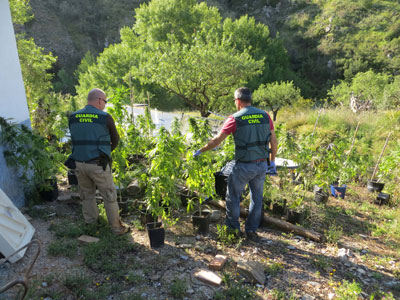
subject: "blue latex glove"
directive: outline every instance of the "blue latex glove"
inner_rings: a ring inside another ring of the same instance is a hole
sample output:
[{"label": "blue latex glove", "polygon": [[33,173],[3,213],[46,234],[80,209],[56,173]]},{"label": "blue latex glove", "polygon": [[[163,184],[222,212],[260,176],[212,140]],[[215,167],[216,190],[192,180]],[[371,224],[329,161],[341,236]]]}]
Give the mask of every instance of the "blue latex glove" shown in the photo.
[{"label": "blue latex glove", "polygon": [[199,150],[198,150],[193,153],[193,157],[196,157],[202,154],[203,153]]},{"label": "blue latex glove", "polygon": [[269,175],[273,176],[278,174],[277,173],[276,166],[274,161],[271,161],[269,166],[268,167],[267,173],[265,174]]}]

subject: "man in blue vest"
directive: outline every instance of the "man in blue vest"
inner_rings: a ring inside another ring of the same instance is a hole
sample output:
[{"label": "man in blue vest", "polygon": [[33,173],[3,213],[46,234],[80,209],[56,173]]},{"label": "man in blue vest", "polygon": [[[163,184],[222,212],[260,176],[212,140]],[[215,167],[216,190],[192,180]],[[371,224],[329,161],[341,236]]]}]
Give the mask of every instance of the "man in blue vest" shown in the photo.
[{"label": "man in blue vest", "polygon": [[256,232],[260,224],[263,199],[263,189],[266,173],[276,174],[275,160],[277,149],[277,141],[272,120],[266,112],[251,106],[252,96],[250,91],[247,87],[243,87],[236,90],[234,94],[235,98],[235,104],[238,111],[226,120],[221,131],[202,148],[194,153],[195,157],[204,152],[212,149],[219,145],[229,134],[233,134],[235,146],[235,164],[228,178],[226,200],[226,225],[230,228],[240,233],[240,226],[239,222],[240,210],[240,197],[246,185],[249,185],[251,195],[251,199],[248,216],[245,225],[245,230],[247,238],[254,241],[258,241],[258,236]]},{"label": "man in blue vest", "polygon": [[106,95],[102,90],[95,88],[89,92],[87,100],[87,105],[82,109],[71,114],[69,118],[69,126],[72,142],[72,153],[71,157],[76,163],[75,173],[78,180],[82,202],[82,208],[84,219],[87,224],[95,224],[98,219],[99,213],[95,197],[96,193],[96,185],[102,195],[109,225],[114,233],[118,235],[128,232],[129,228],[122,223],[119,217],[119,209],[117,201],[117,195],[112,176],[111,169],[111,151],[117,147],[119,140],[119,136],[113,118],[107,113],[103,111],[107,102]]}]

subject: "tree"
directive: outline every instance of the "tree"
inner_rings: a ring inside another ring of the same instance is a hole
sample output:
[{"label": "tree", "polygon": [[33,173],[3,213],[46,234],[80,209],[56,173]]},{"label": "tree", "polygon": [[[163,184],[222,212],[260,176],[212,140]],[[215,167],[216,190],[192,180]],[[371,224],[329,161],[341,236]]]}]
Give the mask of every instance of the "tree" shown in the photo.
[{"label": "tree", "polygon": [[279,36],[273,39],[270,35],[269,27],[264,24],[256,23],[255,18],[245,15],[236,20],[228,18],[223,21],[223,38],[226,39],[228,38],[232,40],[233,46],[239,51],[243,51],[248,50],[252,58],[256,60],[264,59],[264,63],[261,73],[250,80],[248,86],[254,90],[258,88],[260,84],[269,82],[287,80],[289,75],[289,62],[287,53]]},{"label": "tree", "polygon": [[[286,54],[281,44],[271,39],[267,26],[255,23],[253,18],[244,17],[237,22],[232,20],[221,23],[222,19],[216,7],[208,7],[205,2],[198,3],[194,0],[154,0],[136,9],[136,22],[131,29],[125,28],[121,31],[121,43],[110,47],[99,56],[95,65],[91,65],[86,72],[80,74],[78,91],[80,95],[95,83],[112,89],[134,83],[135,91],[141,92],[158,87],[181,100],[192,108],[199,110],[202,116],[208,116],[210,110],[220,110],[232,105],[231,101],[225,101],[239,85],[243,85],[256,78],[252,83],[256,88],[260,82],[267,82],[275,78],[281,78],[285,72],[287,64]],[[171,107],[170,99],[164,98],[158,102]],[[247,38],[240,37],[243,32],[247,32]]]},{"label": "tree", "polygon": [[194,38],[196,43],[192,45],[169,42],[161,43],[152,51],[144,53],[145,58],[140,65],[140,69],[136,70],[136,74],[140,74],[140,80],[150,80],[158,84],[171,93],[175,94],[195,109],[200,111],[202,117],[206,117],[210,114],[210,110],[218,109],[225,103],[221,103],[227,96],[231,96],[234,88],[244,83],[253,76],[259,73],[262,66],[262,61],[254,61],[247,52],[239,52],[232,47],[229,41],[221,41],[216,40],[212,37],[205,41]]},{"label": "tree", "polygon": [[[44,124],[47,124],[46,117],[50,112],[45,107],[45,103],[49,93],[52,89],[51,80],[53,76],[49,71],[57,59],[50,53],[46,54],[43,48],[37,46],[32,38],[29,39],[25,38],[24,34],[17,34],[16,39],[21,68],[29,109],[31,113],[33,127],[44,129],[45,128]],[[29,0],[10,0],[10,8],[14,24],[19,24],[21,25],[33,18],[30,12]],[[41,134],[45,134],[43,130],[39,130]]]},{"label": "tree", "polygon": [[254,101],[258,103],[261,107],[264,106],[269,108],[273,113],[273,120],[276,121],[277,114],[280,108],[286,105],[290,105],[300,99],[300,90],[293,85],[293,82],[275,82],[264,85],[263,83],[253,94]]},{"label": "tree", "polygon": [[386,108],[386,104],[384,102],[384,98],[383,96],[385,89],[389,83],[390,77],[389,75],[382,73],[377,74],[370,70],[366,72],[360,72],[354,77],[350,83],[343,80],[337,86],[333,86],[329,93],[332,98],[334,103],[345,105],[349,105],[350,101],[351,93],[352,93],[362,101],[370,101],[374,107],[381,108]]},{"label": "tree", "polygon": [[221,17],[216,7],[208,7],[205,2],[197,3],[197,0],[153,0],[146,4],[142,4],[139,8],[135,10],[136,14],[136,21],[133,27],[134,31],[149,45],[158,42],[167,42],[170,36],[174,36],[175,40],[180,43],[190,44],[194,41],[192,37],[194,33],[204,32],[207,33],[213,30],[220,28]]}]

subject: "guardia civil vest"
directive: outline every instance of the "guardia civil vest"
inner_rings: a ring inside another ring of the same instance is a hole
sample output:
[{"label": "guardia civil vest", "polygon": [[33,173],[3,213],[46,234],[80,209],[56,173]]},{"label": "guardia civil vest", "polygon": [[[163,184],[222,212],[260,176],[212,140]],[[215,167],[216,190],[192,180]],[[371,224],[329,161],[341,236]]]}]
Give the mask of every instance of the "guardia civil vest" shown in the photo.
[{"label": "guardia civil vest", "polygon": [[86,107],[70,115],[69,120],[69,126],[72,142],[72,158],[77,161],[86,161],[97,158],[103,153],[107,155],[110,159],[111,153],[111,140],[108,128],[107,127],[107,113],[100,110],[88,104]]},{"label": "guardia civil vest", "polygon": [[235,144],[235,161],[241,161],[248,162],[260,159],[267,159],[269,156],[269,141],[271,133],[270,130],[270,121],[267,113],[262,110],[249,106],[232,115],[236,123],[236,130],[233,135]]}]

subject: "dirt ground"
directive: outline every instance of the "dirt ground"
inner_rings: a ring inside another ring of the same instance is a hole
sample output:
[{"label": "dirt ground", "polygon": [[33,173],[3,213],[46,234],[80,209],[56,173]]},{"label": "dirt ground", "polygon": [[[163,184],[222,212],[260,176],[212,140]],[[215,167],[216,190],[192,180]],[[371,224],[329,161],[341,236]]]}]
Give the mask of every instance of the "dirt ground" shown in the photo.
[{"label": "dirt ground", "polygon": [[[259,230],[260,241],[256,242],[244,240],[232,245],[227,245],[218,241],[217,224],[223,224],[225,212],[221,211],[221,217],[210,224],[210,232],[207,236],[198,235],[193,231],[190,217],[184,209],[180,210],[178,224],[166,227],[165,247],[154,249],[150,248],[146,231],[132,226],[132,231],[125,236],[135,246],[133,251],[126,256],[126,280],[115,279],[109,274],[90,269],[85,265],[81,249],[75,257],[69,258],[62,255],[54,256],[48,254],[49,246],[55,238],[54,232],[49,230],[50,226],[66,220],[79,220],[81,216],[79,200],[73,201],[57,201],[44,203],[37,207],[42,213],[29,220],[36,230],[34,238],[41,242],[39,257],[33,267],[30,278],[30,299],[211,299],[335,299],[337,292],[344,280],[356,282],[363,288],[357,299],[370,299],[371,295],[380,300],[385,293],[392,292],[394,299],[400,299],[400,283],[399,279],[400,257],[398,241],[394,241],[389,248],[387,240],[371,236],[368,224],[371,217],[366,213],[345,214],[349,201],[361,198],[362,188],[353,187],[354,192],[345,200],[330,198],[326,207],[327,211],[335,211],[335,223],[342,225],[343,232],[337,244],[321,243],[315,242],[295,234],[283,232],[264,223]],[[217,254],[223,254],[229,257],[224,269],[216,272],[220,277],[225,279],[221,285],[216,287],[197,280],[192,274],[199,269],[208,269],[208,264]],[[0,274],[1,286],[23,274],[37,251],[37,246],[31,245],[23,259],[13,264],[7,263],[0,265]],[[264,265],[265,284],[254,283],[243,280],[237,269],[238,261],[256,261]],[[82,296],[65,283],[66,273],[81,271],[89,280],[84,288],[90,290],[92,296]],[[326,228],[326,220],[319,215],[311,213],[307,226],[322,234]],[[0,299],[14,299],[21,290],[20,286],[11,289],[0,295]],[[60,189],[61,198],[66,198],[73,193],[64,182]],[[126,223],[133,224],[137,223],[138,215],[133,213],[123,218]],[[249,294],[239,292],[250,290]],[[103,287],[104,293],[99,292]]]}]

